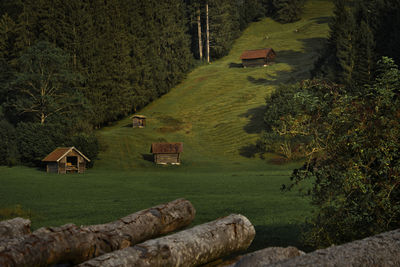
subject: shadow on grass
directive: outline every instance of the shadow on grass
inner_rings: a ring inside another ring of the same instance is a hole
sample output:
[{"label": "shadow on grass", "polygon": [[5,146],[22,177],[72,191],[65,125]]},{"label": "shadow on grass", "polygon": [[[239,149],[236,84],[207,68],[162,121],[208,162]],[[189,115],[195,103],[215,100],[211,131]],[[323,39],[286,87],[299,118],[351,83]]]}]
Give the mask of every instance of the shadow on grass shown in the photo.
[{"label": "shadow on grass", "polygon": [[249,252],[269,247],[283,247],[292,246],[296,247],[301,250],[309,253],[313,249],[305,245],[302,240],[302,232],[307,229],[305,224],[288,224],[282,225],[278,224],[276,225],[255,225],[256,234],[255,238],[252,243],[247,252]]},{"label": "shadow on grass", "polygon": [[326,16],[322,16],[324,17],[320,17],[311,19],[313,21],[318,24],[325,24],[330,22],[332,18],[333,17]]},{"label": "shadow on grass", "polygon": [[230,63],[229,64],[229,68],[243,68],[243,65],[240,63],[236,63],[232,62]]},{"label": "shadow on grass", "polygon": [[121,126],[124,127],[129,128],[133,128],[132,125],[132,123],[128,123],[128,124]]},{"label": "shadow on grass", "polygon": [[154,162],[154,159],[152,154],[148,154],[142,153],[141,155],[144,161],[145,160],[150,162]]},{"label": "shadow on grass", "polygon": [[240,148],[239,150],[239,154],[242,156],[249,158],[255,158],[258,153],[262,152],[256,144],[251,144]]},{"label": "shadow on grass", "polygon": [[239,117],[244,117],[249,119],[249,122],[244,126],[244,130],[248,133],[250,134],[261,133],[262,130],[264,126],[264,121],[263,119],[266,108],[265,104],[248,110],[244,113],[239,115]]}]

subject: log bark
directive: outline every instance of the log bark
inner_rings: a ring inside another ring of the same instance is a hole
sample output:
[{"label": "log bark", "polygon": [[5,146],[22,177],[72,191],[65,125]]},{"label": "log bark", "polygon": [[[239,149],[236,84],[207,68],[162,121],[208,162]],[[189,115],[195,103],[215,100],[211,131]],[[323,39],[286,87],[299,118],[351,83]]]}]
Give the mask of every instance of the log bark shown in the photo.
[{"label": "log bark", "polygon": [[249,267],[247,266],[256,267],[260,267],[275,263],[284,260],[300,256],[306,254],[302,251],[301,251],[294,247],[289,247],[285,248],[281,247],[270,247],[265,249],[259,250],[242,256],[239,261],[235,264],[231,265],[233,267]]},{"label": "log bark", "polygon": [[182,266],[187,267],[200,265],[241,250],[245,250],[251,243],[255,235],[255,231],[253,226],[247,218],[241,215],[232,214],[226,217],[204,224],[167,236],[147,241],[138,245],[109,253],[81,264],[80,267],[109,266],[149,266],[153,267]]},{"label": "log bark", "polygon": [[30,233],[31,221],[27,219],[19,218],[21,217],[16,217],[16,218],[8,220],[2,221],[0,221],[0,240],[5,239],[20,237]]},{"label": "log bark", "polygon": [[324,249],[317,250],[299,257],[277,263],[269,266],[279,266],[283,267],[294,266],[346,266],[362,266],[366,267],[373,266],[400,266],[400,229],[370,237],[338,246],[334,246]]},{"label": "log bark", "polygon": [[48,228],[42,228],[19,240],[11,240],[8,246],[0,246],[0,266],[44,266],[59,263],[70,263],[77,264],[106,253],[127,247],[146,240],[175,230],[181,228],[190,224],[194,218],[195,213],[195,209],[189,201],[183,199],[179,199],[174,201],[135,213],[110,223],[83,227],[79,227],[73,224],[68,224],[60,227]]}]

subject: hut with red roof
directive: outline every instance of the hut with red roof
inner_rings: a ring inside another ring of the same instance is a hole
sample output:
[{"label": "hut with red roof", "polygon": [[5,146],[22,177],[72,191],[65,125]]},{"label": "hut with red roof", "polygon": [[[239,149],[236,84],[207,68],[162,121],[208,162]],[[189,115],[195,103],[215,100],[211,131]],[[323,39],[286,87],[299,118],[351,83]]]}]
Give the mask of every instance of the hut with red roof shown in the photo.
[{"label": "hut with red roof", "polygon": [[241,58],[243,67],[268,66],[275,59],[276,55],[275,51],[271,48],[263,48],[265,49],[249,50],[244,51],[240,57]]},{"label": "hut with red roof", "polygon": [[82,153],[74,147],[59,147],[52,152],[43,159],[42,162],[46,163],[46,171],[49,173],[56,173],[60,174],[73,173],[81,173],[85,172],[87,163],[91,161]]},{"label": "hut with red roof", "polygon": [[178,165],[182,162],[180,160],[180,155],[183,151],[183,143],[179,142],[175,143],[153,143],[151,146],[151,152],[154,156],[154,162],[157,164],[174,164]]}]

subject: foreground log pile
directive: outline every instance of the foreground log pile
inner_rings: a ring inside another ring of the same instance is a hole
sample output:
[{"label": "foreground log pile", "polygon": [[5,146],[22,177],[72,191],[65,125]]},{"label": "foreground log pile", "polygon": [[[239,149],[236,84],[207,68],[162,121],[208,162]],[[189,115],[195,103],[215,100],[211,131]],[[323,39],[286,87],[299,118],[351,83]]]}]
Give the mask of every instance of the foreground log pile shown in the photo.
[{"label": "foreground log pile", "polygon": [[190,201],[179,199],[168,203],[134,213],[116,221],[105,224],[88,226],[79,226],[68,224],[60,227],[42,228],[31,233],[29,220],[18,218],[0,222],[0,266],[50,266],[55,265],[88,267],[103,266],[197,266],[213,262],[210,266],[216,266],[216,261],[222,267],[295,266],[400,266],[400,229],[346,244],[312,252],[307,254],[293,247],[284,248],[272,247],[253,252],[246,255],[238,256],[229,262],[218,260],[226,256],[246,250],[254,239],[255,229],[249,220],[242,215],[234,214],[191,228],[160,237],[158,236],[173,232],[189,225],[194,220],[195,210]]}]

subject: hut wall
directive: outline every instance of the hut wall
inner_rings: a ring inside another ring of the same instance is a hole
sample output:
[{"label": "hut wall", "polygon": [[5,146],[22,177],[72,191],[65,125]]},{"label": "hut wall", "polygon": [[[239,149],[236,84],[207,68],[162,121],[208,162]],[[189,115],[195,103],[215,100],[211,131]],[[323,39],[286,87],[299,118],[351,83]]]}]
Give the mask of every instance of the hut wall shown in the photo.
[{"label": "hut wall", "polygon": [[81,156],[82,160],[83,161],[79,161],[78,172],[79,173],[84,173],[86,169],[86,163],[85,161]]},{"label": "hut wall", "polygon": [[144,127],[145,125],[145,119],[135,118],[133,118],[133,127]]},{"label": "hut wall", "polygon": [[66,172],[66,159],[64,158],[60,160],[58,164],[58,173],[63,174],[67,173]]},{"label": "hut wall", "polygon": [[256,59],[242,59],[242,63],[244,67],[250,67],[259,66],[263,66],[267,64],[267,62],[265,58],[260,58]]},{"label": "hut wall", "polygon": [[155,154],[155,162],[158,164],[168,164],[175,163],[173,164],[180,163],[179,154],[177,153],[173,154]]},{"label": "hut wall", "polygon": [[46,169],[48,173],[58,173],[58,166],[57,162],[49,162],[48,164],[47,162],[47,167]]}]

